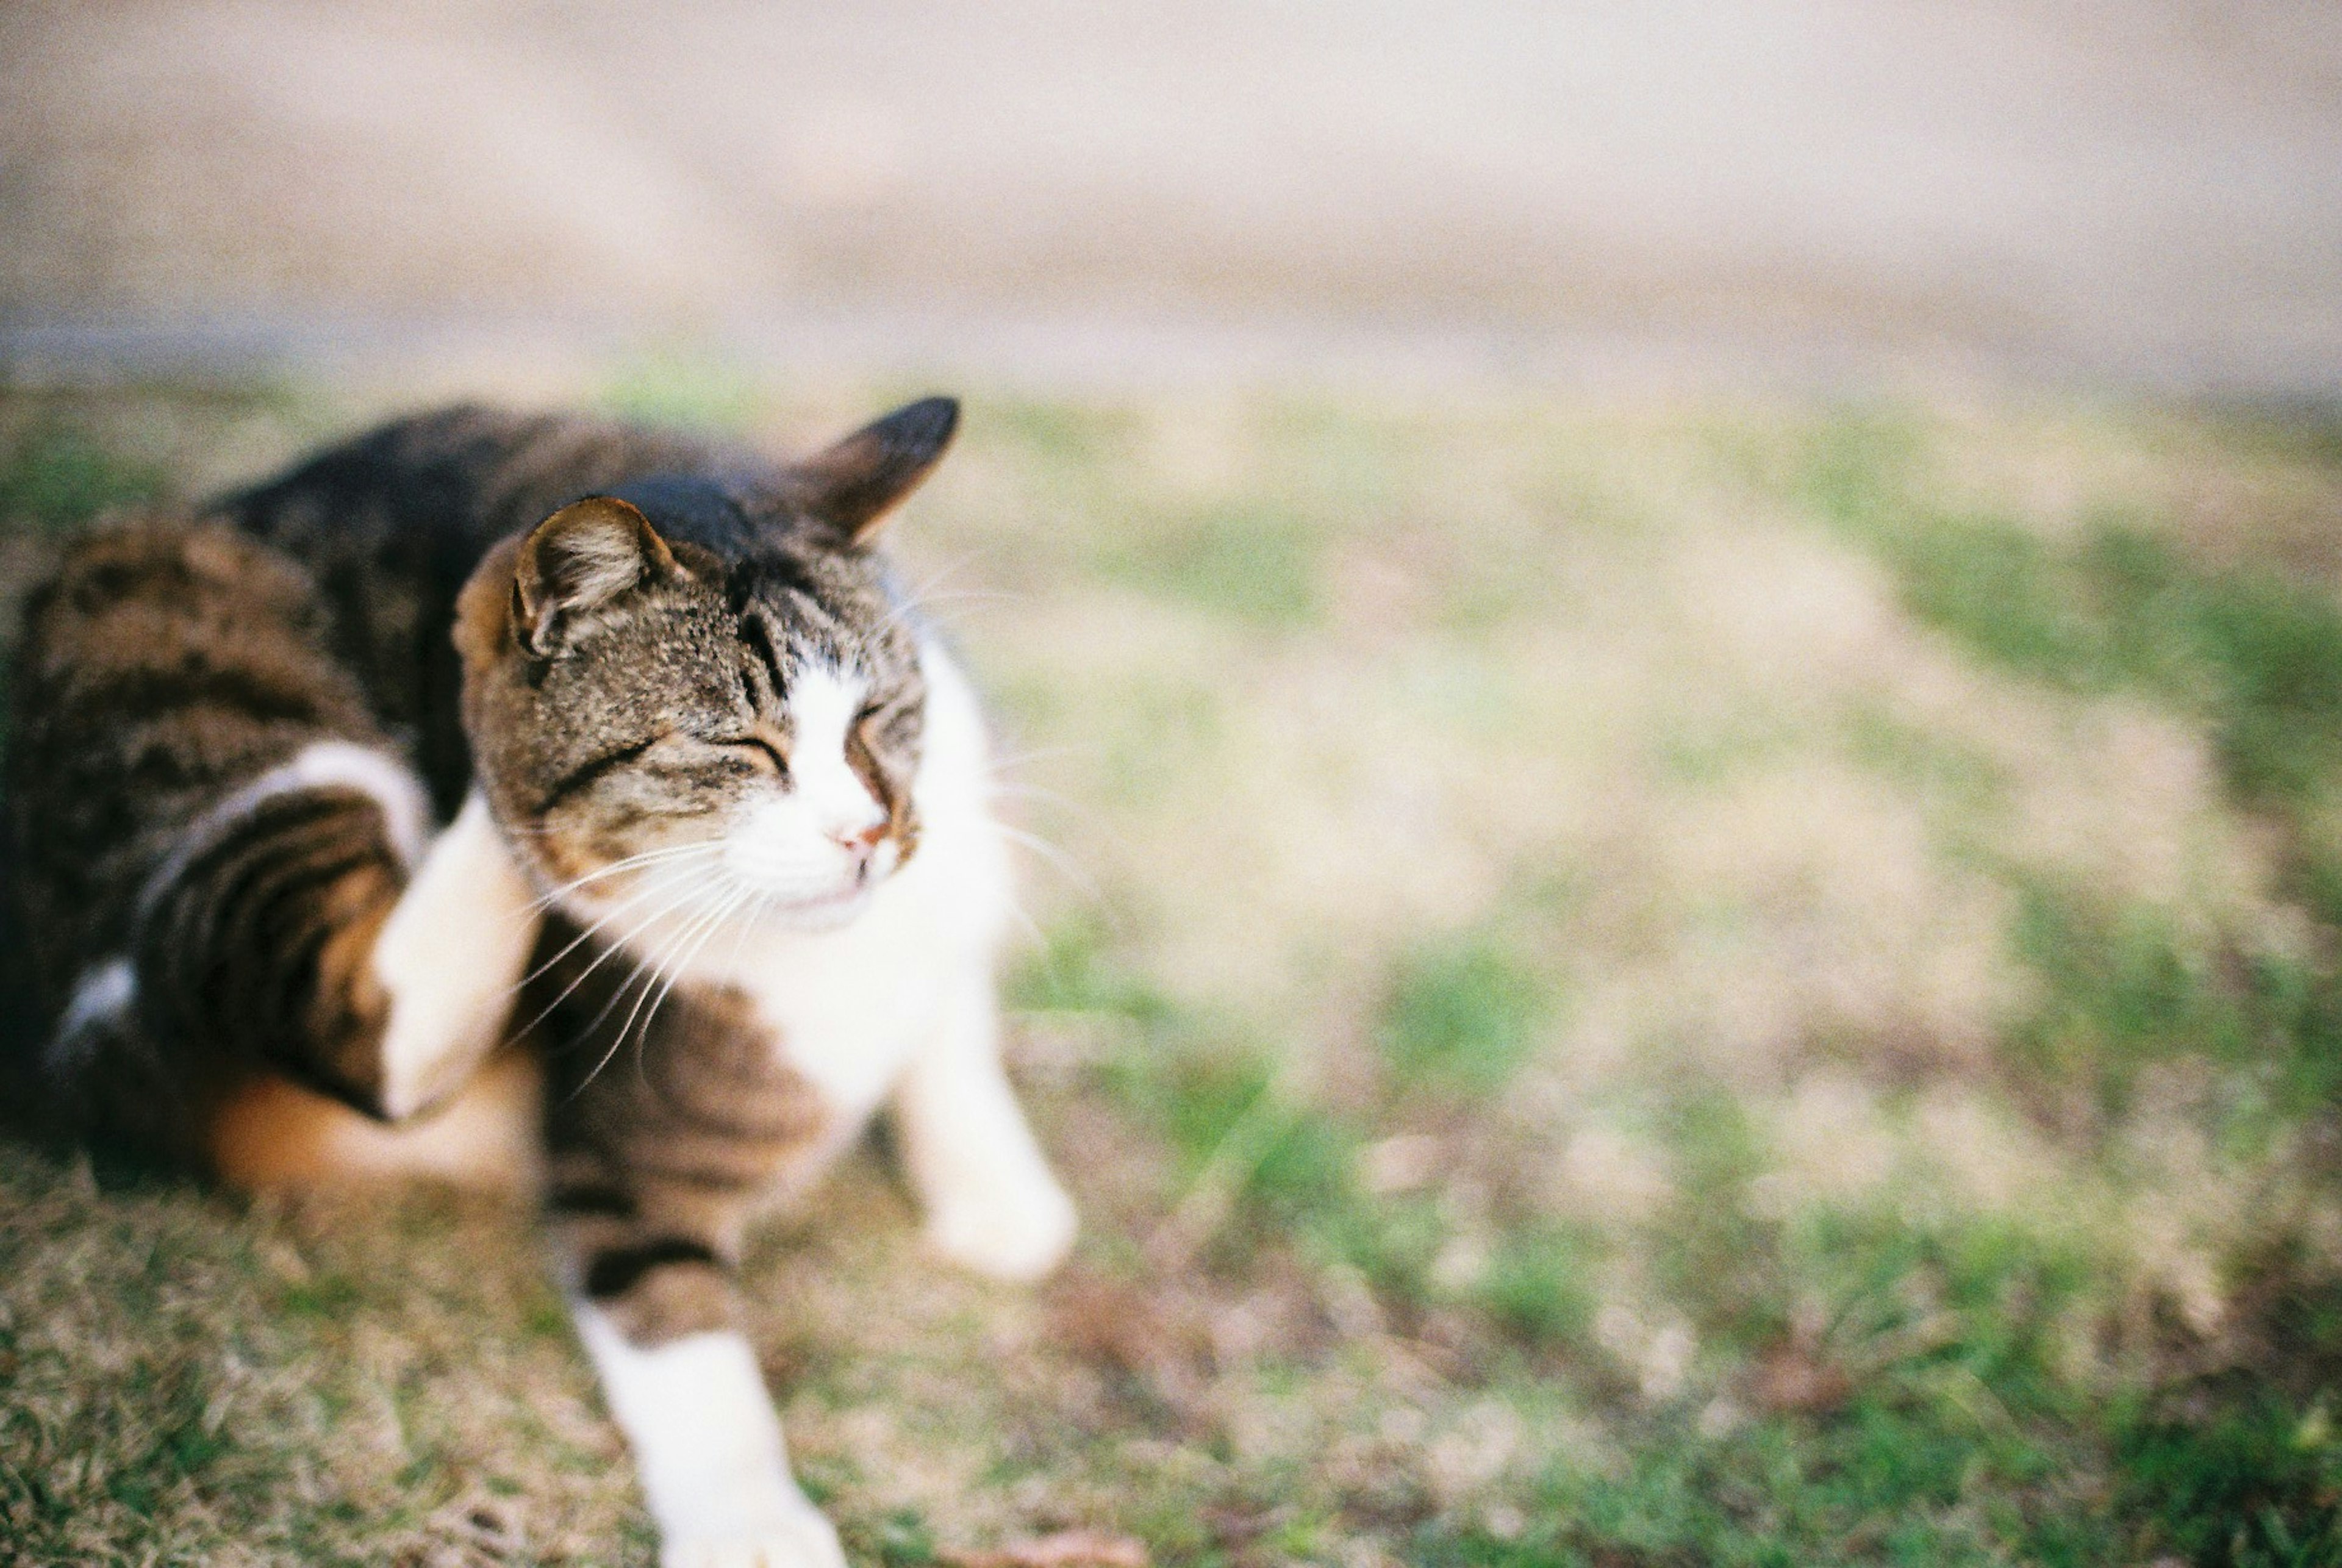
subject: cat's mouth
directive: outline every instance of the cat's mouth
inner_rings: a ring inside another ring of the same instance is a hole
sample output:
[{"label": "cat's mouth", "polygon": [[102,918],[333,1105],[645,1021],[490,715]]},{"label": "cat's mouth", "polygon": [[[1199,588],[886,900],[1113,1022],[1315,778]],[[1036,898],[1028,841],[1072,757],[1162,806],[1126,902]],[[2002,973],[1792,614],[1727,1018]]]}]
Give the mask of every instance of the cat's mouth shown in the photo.
[{"label": "cat's mouth", "polygon": [[832,930],[850,923],[867,905],[880,881],[865,867],[849,882],[827,891],[795,897],[767,897],[759,906],[758,918],[763,922],[799,930]]},{"label": "cat's mouth", "polygon": [[752,829],[730,835],[722,858],[726,873],[743,888],[753,890],[752,905],[759,921],[803,929],[835,927],[855,917],[900,864],[900,844],[874,831],[851,839],[829,834],[817,847],[773,843],[773,836]]},{"label": "cat's mouth", "polygon": [[611,884],[571,890],[558,899],[579,920],[616,936],[634,927],[633,934],[691,928],[696,921],[715,919],[723,926],[747,925],[810,932],[833,930],[849,924],[865,910],[886,877],[866,864],[839,878],[758,887],[699,868],[670,868],[670,876],[621,888]]}]

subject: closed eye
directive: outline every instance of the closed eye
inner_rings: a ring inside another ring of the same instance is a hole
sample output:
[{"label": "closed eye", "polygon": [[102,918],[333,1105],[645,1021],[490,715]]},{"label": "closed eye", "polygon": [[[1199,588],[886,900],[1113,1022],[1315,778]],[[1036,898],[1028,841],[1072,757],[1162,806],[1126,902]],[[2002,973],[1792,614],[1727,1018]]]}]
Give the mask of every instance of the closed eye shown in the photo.
[{"label": "closed eye", "polygon": [[730,748],[752,759],[756,769],[781,777],[786,777],[789,773],[786,759],[776,746],[762,738],[752,736],[732,744]]},{"label": "closed eye", "polygon": [[849,733],[874,748],[887,741],[916,719],[916,704],[899,700],[887,700],[866,704],[858,713]]}]

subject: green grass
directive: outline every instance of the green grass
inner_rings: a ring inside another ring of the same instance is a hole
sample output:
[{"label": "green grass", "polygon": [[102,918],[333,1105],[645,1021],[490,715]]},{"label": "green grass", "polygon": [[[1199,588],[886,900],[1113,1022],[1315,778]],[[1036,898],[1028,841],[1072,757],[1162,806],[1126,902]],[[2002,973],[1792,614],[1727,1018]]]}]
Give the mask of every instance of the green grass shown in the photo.
[{"label": "green grass", "polygon": [[1386,1060],[1403,1084],[1448,1088],[1473,1096],[1498,1091],[1532,1050],[1549,1004],[1537,980],[1499,945],[1484,939],[1445,944],[1408,955],[1395,977],[1378,1035]]},{"label": "green grass", "polygon": [[2330,780],[2342,758],[2342,608],[2327,586],[2297,582],[2263,565],[2216,568],[2191,563],[2179,543],[2117,508],[2087,516],[2068,539],[2051,540],[2013,518],[1938,508],[1928,502],[1912,441],[1891,426],[1851,420],[1814,436],[1800,485],[1820,515],[1886,560],[1914,614],[1957,637],[1980,657],[2031,677],[2085,692],[2135,690],[2198,714],[2213,727],[2232,784],[2247,802],[2297,797]]},{"label": "green grass", "polygon": [[79,527],[107,512],[151,501],[168,489],[168,477],[156,464],[114,452],[89,432],[66,422],[41,419],[13,435],[4,462],[0,462],[0,514],[12,526],[53,531]]},{"label": "green grass", "polygon": [[[1820,516],[1890,567],[1907,609],[1991,664],[2076,694],[2130,694],[2189,715],[2212,738],[2229,796],[2287,845],[2279,875],[2321,928],[2333,929],[2334,844],[2315,812],[2342,768],[2342,608],[2330,587],[2257,564],[2208,564],[2191,560],[2183,542],[2121,513],[2094,514],[2056,539],[2016,518],[1943,509],[1929,501],[1925,441],[1892,424],[1857,419],[1813,435],[1798,483]],[[2099,1127],[2120,1121],[2147,1064],[2183,1061],[2211,1067],[2227,1080],[2203,1107],[2227,1148],[2264,1150],[2269,1141],[2330,1126],[2342,1094],[2342,983],[2326,960],[2191,943],[2167,912],[2025,877],[2012,935],[2017,952],[2040,982],[2041,1002],[2009,1029],[2005,1048],[2042,1104],[2067,1104],[2079,1092]],[[2256,1260],[2294,1373],[2277,1381],[2235,1368],[2155,1392],[2135,1390],[2094,1417],[2115,1476],[2112,1512],[2144,1550],[2168,1550],[2187,1561],[2273,1563],[2342,1562],[2342,1475],[2327,1430],[2323,1380],[2298,1369],[2332,1366],[2342,1345],[2332,1264],[2296,1257]]]},{"label": "green grass", "polygon": [[1268,628],[1304,629],[1315,619],[1317,608],[1315,544],[1306,524],[1278,512],[1237,506],[1210,509],[1192,516],[1172,518],[1146,531],[1116,554],[1115,575],[1143,592],[1173,595],[1247,624]]},{"label": "green grass", "polygon": [[[860,1561],[916,1565],[1056,1527],[1136,1533],[1162,1564],[2240,1564],[2342,1563],[2342,604],[2299,519],[2342,515],[2330,430],[2168,410],[1666,412],[1495,398],[1469,409],[1313,399],[1067,403],[977,396],[963,445],[893,534],[1000,707],[1016,817],[1072,863],[1027,865],[1028,942],[1005,976],[1018,1063],[1088,1223],[1072,1273],[1033,1297],[930,1268],[893,1180],[862,1158],[749,1259],[751,1308],[797,1459]],[[648,1561],[648,1529],[519,1215],[427,1195],[374,1206],[247,1206],[183,1184],[10,1149],[0,1155],[0,1535],[26,1562]],[[317,416],[298,399],[97,410],[19,396],[0,406],[0,524],[20,551],[189,477],[147,454],[200,450],[207,420],[290,451]],[[609,378],[606,404],[781,441],[845,429],[859,407],[795,405],[733,371],[646,360]]]}]

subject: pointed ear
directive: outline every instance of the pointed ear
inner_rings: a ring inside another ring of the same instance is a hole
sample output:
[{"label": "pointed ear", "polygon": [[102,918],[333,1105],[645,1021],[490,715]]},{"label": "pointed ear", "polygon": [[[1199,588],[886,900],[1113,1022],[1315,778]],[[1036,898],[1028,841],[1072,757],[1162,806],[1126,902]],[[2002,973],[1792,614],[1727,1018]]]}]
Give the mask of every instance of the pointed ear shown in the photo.
[{"label": "pointed ear", "polygon": [[792,472],[800,490],[796,498],[806,512],[835,525],[855,544],[867,543],[887,514],[926,476],[951,440],[959,417],[958,402],[947,397],[928,397],[897,409],[799,464]]},{"label": "pointed ear", "polygon": [[679,571],[668,547],[636,507],[615,497],[594,495],[559,509],[531,533],[517,553],[513,589],[515,634],[527,652],[541,658],[557,651],[565,621],[607,604],[636,585]]}]

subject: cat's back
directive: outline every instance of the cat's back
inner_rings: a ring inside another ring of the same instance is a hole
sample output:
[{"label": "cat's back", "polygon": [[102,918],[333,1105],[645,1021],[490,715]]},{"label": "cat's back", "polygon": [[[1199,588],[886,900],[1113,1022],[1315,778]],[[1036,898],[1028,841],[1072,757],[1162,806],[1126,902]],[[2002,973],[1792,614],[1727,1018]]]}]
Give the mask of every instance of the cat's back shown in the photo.
[{"label": "cat's back", "polygon": [[466,404],[402,417],[325,448],[271,478],[223,497],[213,505],[241,526],[313,564],[434,566],[457,582],[495,540],[535,524],[578,495],[656,473],[701,469],[734,458],[715,444],[676,433],[573,414],[531,414]]}]

